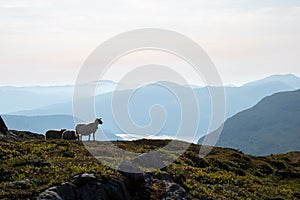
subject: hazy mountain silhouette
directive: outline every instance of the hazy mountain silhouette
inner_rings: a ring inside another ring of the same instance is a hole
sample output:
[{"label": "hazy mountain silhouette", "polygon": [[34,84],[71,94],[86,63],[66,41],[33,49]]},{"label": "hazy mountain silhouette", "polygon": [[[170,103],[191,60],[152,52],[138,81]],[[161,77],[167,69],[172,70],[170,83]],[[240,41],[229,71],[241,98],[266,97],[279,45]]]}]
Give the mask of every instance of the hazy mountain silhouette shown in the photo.
[{"label": "hazy mountain silhouette", "polygon": [[[17,112],[23,110],[26,114],[26,110],[39,109],[39,108],[60,103],[72,101],[74,87],[71,85],[66,85],[64,86],[40,86],[20,87],[4,86],[0,87],[0,92],[1,96],[0,101],[0,113],[5,113],[16,114]],[[97,86],[96,94],[101,94],[112,91],[115,87],[116,83],[112,81],[103,80],[96,83],[98,87]],[[42,113],[45,115],[48,113]],[[22,114],[21,112],[17,114]]]},{"label": "hazy mountain silhouette", "polygon": [[245,87],[253,87],[264,84],[275,84],[276,82],[278,83],[287,85],[287,86],[296,90],[297,89],[299,89],[300,81],[299,77],[296,76],[292,74],[288,74],[284,75],[273,75],[260,80],[248,83],[242,86]]},{"label": "hazy mountain silhouette", "polygon": [[[136,91],[132,97],[129,105],[129,109],[131,117],[139,126],[147,126],[151,121],[149,115],[149,110],[153,104],[161,104],[165,109],[167,116],[167,120],[164,127],[162,129],[158,134],[159,135],[175,136],[178,129],[181,115],[180,109],[180,105],[176,97],[169,91],[165,88],[158,85],[146,85]],[[289,75],[279,75],[273,76],[246,84],[240,87],[225,87],[226,99],[226,114],[227,118],[241,111],[251,107],[257,103],[266,96],[282,91],[288,91],[293,90],[297,87],[300,88],[300,80],[297,76]],[[95,96],[95,102],[97,115],[103,117],[106,123],[103,124],[103,128],[112,133],[124,133],[118,126],[114,119],[111,106],[112,92]],[[210,87],[201,87],[197,88],[192,88],[197,96],[200,110],[200,115],[201,119],[199,123],[199,129],[197,133],[198,138],[207,133],[209,122],[211,115],[211,104],[209,91]],[[37,109],[21,111],[13,113],[15,115],[26,115],[30,116],[45,115],[72,115],[72,103],[70,100],[69,102],[61,103],[42,107]],[[172,83],[165,83],[170,85],[180,91],[185,91],[186,87]],[[150,135],[154,133],[135,133],[141,135]],[[157,114],[155,117],[164,120],[163,116]],[[119,96],[122,96],[122,91],[118,91]]]},{"label": "hazy mountain silhouette", "polygon": [[[226,121],[220,137],[216,145],[220,147],[227,147],[241,150],[246,153],[256,155],[262,155],[283,153],[291,151],[300,151],[300,90],[295,91],[281,92],[265,98],[252,108],[241,112]],[[198,143],[202,143],[203,139],[202,137]]]}]

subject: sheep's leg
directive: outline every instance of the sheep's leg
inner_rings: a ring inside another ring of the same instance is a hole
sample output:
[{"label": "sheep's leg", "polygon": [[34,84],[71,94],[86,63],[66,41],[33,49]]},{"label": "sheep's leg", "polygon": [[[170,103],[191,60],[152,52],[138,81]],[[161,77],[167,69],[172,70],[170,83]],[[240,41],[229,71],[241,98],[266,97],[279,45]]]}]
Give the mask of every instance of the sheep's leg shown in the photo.
[{"label": "sheep's leg", "polygon": [[93,141],[95,141],[95,133],[93,133]]}]

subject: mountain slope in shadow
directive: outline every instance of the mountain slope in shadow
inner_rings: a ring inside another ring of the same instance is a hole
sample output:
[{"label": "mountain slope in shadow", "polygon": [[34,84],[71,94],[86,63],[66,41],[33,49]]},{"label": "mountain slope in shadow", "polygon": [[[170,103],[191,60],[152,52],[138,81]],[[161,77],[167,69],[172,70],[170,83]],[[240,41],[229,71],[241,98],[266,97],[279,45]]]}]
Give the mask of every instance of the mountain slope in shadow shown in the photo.
[{"label": "mountain slope in shadow", "polygon": [[[282,153],[293,151],[300,151],[300,90],[278,93],[265,98],[253,107],[237,114],[225,122],[221,135],[216,145],[220,147],[227,147],[241,150],[246,153],[254,155],[264,155]],[[198,143],[202,143],[204,138],[202,137]]]}]

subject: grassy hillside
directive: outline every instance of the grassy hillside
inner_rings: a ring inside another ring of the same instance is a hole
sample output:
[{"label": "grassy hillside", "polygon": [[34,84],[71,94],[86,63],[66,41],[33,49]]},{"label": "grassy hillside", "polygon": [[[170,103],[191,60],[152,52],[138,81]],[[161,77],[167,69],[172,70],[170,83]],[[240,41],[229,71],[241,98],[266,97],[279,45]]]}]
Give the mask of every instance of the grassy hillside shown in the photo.
[{"label": "grassy hillside", "polygon": [[[205,199],[209,197],[215,199],[219,198],[224,199],[273,199],[278,198],[287,199],[300,198],[300,153],[295,152],[281,155],[276,155],[265,157],[253,157],[231,149],[214,148],[212,152],[204,159],[198,158],[199,145],[192,145],[187,152],[164,170],[158,170],[152,174],[158,177],[169,174],[173,180],[184,188],[196,199]],[[104,182],[110,179],[124,179],[123,175],[117,171],[97,162],[89,153],[79,141],[69,141],[57,140],[47,141],[40,139],[36,139],[16,141],[0,138],[0,199],[19,199],[36,196],[40,192],[50,187],[66,181],[72,182],[72,178],[74,175],[86,172],[96,174],[99,180]],[[167,144],[169,140],[141,140],[129,142],[115,142],[118,146],[129,151],[142,153],[158,148]],[[159,179],[150,187],[144,187],[150,195],[146,198],[155,199],[161,199],[163,193]],[[18,181],[28,179],[31,181],[29,185],[20,187],[12,184],[13,181]],[[109,152],[104,152],[103,155],[109,155]]]}]

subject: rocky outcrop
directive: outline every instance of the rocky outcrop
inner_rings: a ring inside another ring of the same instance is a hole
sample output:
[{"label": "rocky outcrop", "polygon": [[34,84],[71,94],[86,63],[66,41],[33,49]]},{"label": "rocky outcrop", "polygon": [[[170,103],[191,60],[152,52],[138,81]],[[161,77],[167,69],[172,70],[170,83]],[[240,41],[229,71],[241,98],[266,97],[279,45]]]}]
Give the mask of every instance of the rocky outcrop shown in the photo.
[{"label": "rocky outcrop", "polygon": [[[68,182],[52,187],[41,193],[39,195],[37,198],[39,200],[71,200],[76,199],[83,200],[128,200],[149,199],[149,193],[147,193],[147,190],[151,190],[151,188],[155,182],[159,182],[162,187],[165,191],[161,198],[164,199],[191,199],[191,197],[186,191],[186,190],[172,180],[169,176],[165,177],[155,177],[148,173],[131,173],[127,172],[124,173],[126,180],[121,180],[111,179],[105,182],[102,182],[98,180],[95,174],[88,174],[86,173],[74,176],[73,179],[73,183]],[[124,162],[121,167],[134,167],[131,163]],[[133,181],[137,181],[137,184]]]},{"label": "rocky outcrop", "polygon": [[14,134],[9,131],[4,121],[0,115],[0,137],[3,137],[11,139],[15,139],[15,140],[19,138]]},{"label": "rocky outcrop", "polygon": [[44,138],[44,135],[33,133],[26,131],[8,130],[8,129],[2,117],[0,115],[0,138],[6,138],[15,140],[24,139],[40,139]]},{"label": "rocky outcrop", "polygon": [[68,182],[48,189],[40,194],[37,199],[42,200],[52,199],[59,200],[64,200],[62,199],[70,200],[74,199],[91,200],[107,200],[111,199],[120,200],[125,200],[130,199],[127,191],[126,191],[124,183],[121,181],[112,179],[105,183],[101,183],[101,182],[97,180],[96,176],[93,174],[88,174],[84,174],[78,175],[74,177],[74,184]]},{"label": "rocky outcrop", "polygon": [[8,129],[4,121],[0,115],[0,134],[7,135],[8,133]]}]

